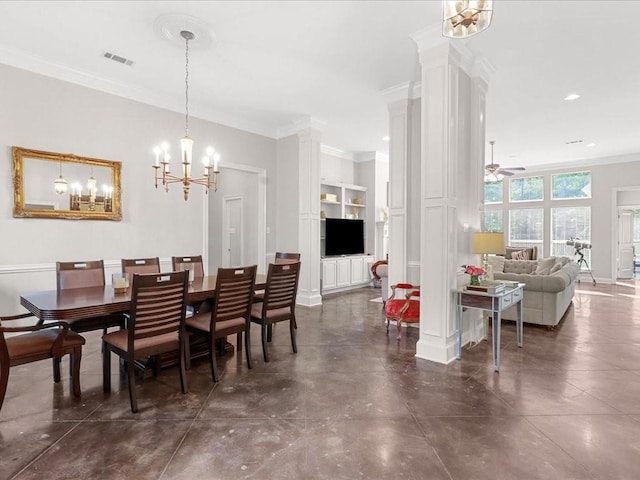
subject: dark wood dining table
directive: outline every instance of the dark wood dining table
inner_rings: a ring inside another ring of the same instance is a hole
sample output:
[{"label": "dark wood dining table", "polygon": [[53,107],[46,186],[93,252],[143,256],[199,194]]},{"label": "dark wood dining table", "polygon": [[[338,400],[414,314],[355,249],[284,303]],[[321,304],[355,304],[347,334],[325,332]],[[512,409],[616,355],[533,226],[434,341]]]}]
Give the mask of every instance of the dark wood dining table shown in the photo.
[{"label": "dark wood dining table", "polygon": [[[130,296],[131,288],[130,286],[125,293],[115,294],[112,284],[101,287],[91,287],[61,290],[50,290],[24,294],[20,298],[20,303],[24,307],[41,321],[63,321],[105,316],[110,314],[125,313],[129,311],[131,300]],[[211,275],[195,279],[190,283],[187,295],[187,304],[214,298],[217,275]],[[257,274],[254,289],[259,290],[266,288],[266,275]]]}]

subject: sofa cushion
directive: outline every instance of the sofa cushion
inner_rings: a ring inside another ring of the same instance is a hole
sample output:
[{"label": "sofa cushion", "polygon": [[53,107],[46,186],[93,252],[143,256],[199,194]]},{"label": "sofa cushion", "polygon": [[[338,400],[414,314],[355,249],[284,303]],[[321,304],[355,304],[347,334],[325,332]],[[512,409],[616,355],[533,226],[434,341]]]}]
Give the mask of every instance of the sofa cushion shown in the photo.
[{"label": "sofa cushion", "polygon": [[505,259],[503,273],[526,274],[531,274],[536,269],[538,261],[532,260],[506,260]]},{"label": "sofa cushion", "polygon": [[563,266],[562,263],[558,262],[556,262],[551,269],[549,273],[551,274],[556,272],[560,270],[562,267]]},{"label": "sofa cushion", "polygon": [[546,275],[550,274],[553,266],[556,265],[556,257],[554,256],[552,257],[544,258],[539,260],[536,268],[533,274],[538,275]]},{"label": "sofa cushion", "polygon": [[526,250],[522,250],[520,251],[516,251],[511,253],[511,258],[517,260],[530,260],[529,255],[527,251]]}]

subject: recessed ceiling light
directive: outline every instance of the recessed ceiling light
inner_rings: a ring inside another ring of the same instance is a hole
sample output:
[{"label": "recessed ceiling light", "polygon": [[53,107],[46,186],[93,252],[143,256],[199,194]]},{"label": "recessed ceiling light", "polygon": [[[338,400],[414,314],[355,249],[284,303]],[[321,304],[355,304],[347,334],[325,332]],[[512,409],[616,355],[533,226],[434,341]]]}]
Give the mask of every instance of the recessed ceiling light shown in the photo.
[{"label": "recessed ceiling light", "polygon": [[594,143],[590,143],[585,146],[589,147],[594,147],[597,145]]},{"label": "recessed ceiling light", "polygon": [[390,137],[389,136],[385,136],[381,139],[386,142],[390,141]]},{"label": "recessed ceiling light", "polygon": [[581,95],[574,93],[572,93],[568,95],[563,99],[569,101],[575,100],[581,97],[579,96]]},{"label": "recessed ceiling light", "polygon": [[573,141],[568,141],[564,143],[568,145],[583,143],[583,140],[571,140]]}]

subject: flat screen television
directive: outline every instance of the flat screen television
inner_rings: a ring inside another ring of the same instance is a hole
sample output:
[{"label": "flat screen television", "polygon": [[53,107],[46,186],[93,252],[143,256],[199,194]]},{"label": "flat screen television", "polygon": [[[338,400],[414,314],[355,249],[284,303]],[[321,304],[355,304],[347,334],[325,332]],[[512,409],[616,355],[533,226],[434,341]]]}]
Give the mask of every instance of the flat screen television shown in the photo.
[{"label": "flat screen television", "polygon": [[364,247],[364,221],[361,219],[349,219],[327,218],[325,221],[325,255],[330,256],[345,255],[362,254],[365,252]]}]

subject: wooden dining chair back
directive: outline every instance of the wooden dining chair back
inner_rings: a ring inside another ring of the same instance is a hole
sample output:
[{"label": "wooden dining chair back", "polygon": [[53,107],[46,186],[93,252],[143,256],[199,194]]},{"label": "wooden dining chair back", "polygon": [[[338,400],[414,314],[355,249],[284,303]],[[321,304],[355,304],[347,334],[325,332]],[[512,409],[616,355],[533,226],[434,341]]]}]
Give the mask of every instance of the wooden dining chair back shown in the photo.
[{"label": "wooden dining chair back", "polygon": [[193,269],[194,273],[194,278],[200,278],[204,277],[204,273],[203,260],[201,255],[197,255],[193,256],[182,256],[180,257],[176,256],[172,257],[172,267],[174,271],[190,270]]},{"label": "wooden dining chair back", "polygon": [[[66,322],[55,322],[44,325],[22,326],[9,327],[2,324],[7,322],[25,319],[33,316],[30,312],[21,315],[0,316],[0,409],[2,408],[7,388],[10,370],[11,367],[51,358],[53,359],[53,376],[56,383],[61,381],[60,368],[60,361],[63,356],[69,354],[71,358],[71,384],[73,395],[79,397],[81,393],[79,376],[82,351],[82,347],[85,343],[85,338],[70,330]],[[5,337],[5,332],[13,335]]]},{"label": "wooden dining chair back", "polygon": [[87,287],[105,286],[105,282],[104,265],[103,260],[98,260],[94,261],[74,262],[56,262],[56,273],[57,289],[62,290]]},{"label": "wooden dining chair back", "polygon": [[[96,260],[94,261],[70,262],[56,262],[56,282],[58,291],[89,287],[105,287],[105,277],[103,260]],[[122,328],[124,325],[124,317],[120,314],[113,314],[100,317],[96,317],[83,319],[67,320],[69,324],[70,329],[76,332],[84,332],[102,329],[105,334],[109,327],[118,327]]]},{"label": "wooden dining chair back", "polygon": [[277,264],[270,264],[267,277],[265,293],[262,302],[252,304],[251,322],[261,325],[261,332],[263,355],[265,362],[269,362],[267,343],[271,340],[270,330],[276,322],[288,321],[293,352],[297,354],[296,333],[295,306],[300,269],[300,262],[295,263]]},{"label": "wooden dining chair back", "polygon": [[407,283],[399,283],[390,287],[392,291],[391,295],[384,305],[386,321],[386,330],[388,336],[390,321],[395,321],[397,325],[397,340],[401,341],[402,323],[418,323],[420,320],[420,287]]},{"label": "wooden dining chair back", "polygon": [[207,336],[209,343],[209,357],[213,381],[217,383],[219,379],[216,358],[215,340],[237,333],[237,351],[242,350],[242,337],[244,332],[245,348],[248,368],[252,368],[252,363],[250,347],[250,316],[257,266],[226,268],[218,268],[217,275],[215,293],[211,312],[197,314],[186,320],[188,330],[196,334]]},{"label": "wooden dining chair back", "polygon": [[122,273],[137,274],[147,274],[160,273],[160,263],[158,257],[151,258],[131,259],[121,259]]},{"label": "wooden dining chair back", "polygon": [[[276,252],[275,257],[274,264],[285,264],[298,263],[300,260],[300,253],[280,252]],[[259,290],[254,292],[253,303],[259,303],[263,301],[265,292],[264,290]],[[269,335],[269,342],[271,340],[271,336]],[[271,333],[271,329],[269,329],[269,333]]]},{"label": "wooden dining chair back", "polygon": [[300,261],[300,253],[284,252],[276,252],[274,264],[279,264],[296,263]]},{"label": "wooden dining chair back", "polygon": [[111,388],[110,353],[114,352],[126,361],[131,409],[135,414],[138,410],[135,388],[135,359],[153,356],[164,353],[178,351],[179,356],[181,388],[183,393],[187,393],[186,376],[186,358],[189,352],[184,322],[188,284],[187,273],[183,271],[160,274],[135,274],[133,277],[130,309],[127,328],[107,334],[103,338],[103,391],[109,393]]}]

